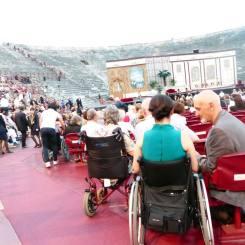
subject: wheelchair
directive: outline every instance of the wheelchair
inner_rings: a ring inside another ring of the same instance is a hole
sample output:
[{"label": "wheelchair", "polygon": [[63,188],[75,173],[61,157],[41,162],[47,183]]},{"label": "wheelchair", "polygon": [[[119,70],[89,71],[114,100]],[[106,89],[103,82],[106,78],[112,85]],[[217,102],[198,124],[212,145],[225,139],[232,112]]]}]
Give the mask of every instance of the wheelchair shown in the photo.
[{"label": "wheelchair", "polygon": [[[90,217],[94,216],[98,207],[105,202],[111,196],[113,192],[117,191],[125,197],[126,203],[128,206],[129,180],[130,182],[129,166],[130,160],[126,152],[122,135],[118,131],[115,135],[106,137],[88,137],[83,133],[82,139],[86,145],[87,149],[88,157],[87,166],[88,164],[88,173],[89,177],[84,178],[89,185],[89,188],[86,189],[84,194],[83,203],[84,210],[86,215]],[[99,185],[100,187],[96,186]]]},{"label": "wheelchair", "polygon": [[139,160],[142,176],[137,176],[132,185],[129,198],[129,223],[130,245],[143,245],[145,240],[145,232],[148,228],[165,234],[169,233],[182,234],[188,230],[192,224],[200,224],[203,235],[204,241],[206,245],[213,245],[214,241],[213,230],[207,194],[204,181],[201,175],[197,174],[193,176],[190,163],[188,159],[184,158],[179,160],[173,161],[157,162],[147,161],[143,159]]},{"label": "wheelchair", "polygon": [[86,163],[87,159],[87,157],[84,143],[80,141],[80,133],[70,133],[64,136],[63,137],[61,143],[61,151],[63,156],[66,161],[70,161],[71,160],[71,156],[78,155],[81,161]]}]

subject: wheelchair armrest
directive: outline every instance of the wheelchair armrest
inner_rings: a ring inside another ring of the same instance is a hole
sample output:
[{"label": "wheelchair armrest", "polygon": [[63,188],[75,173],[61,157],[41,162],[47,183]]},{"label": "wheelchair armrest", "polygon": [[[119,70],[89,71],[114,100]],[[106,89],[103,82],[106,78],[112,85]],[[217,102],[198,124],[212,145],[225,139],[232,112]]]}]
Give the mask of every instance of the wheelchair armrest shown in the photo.
[{"label": "wheelchair armrest", "polygon": [[115,128],[112,132],[112,134],[116,139],[116,140],[120,142],[121,141],[123,140],[123,133],[120,127]]},{"label": "wheelchair armrest", "polygon": [[86,131],[82,131],[80,134],[80,137],[81,141],[85,142],[85,137],[86,139],[87,135]]}]

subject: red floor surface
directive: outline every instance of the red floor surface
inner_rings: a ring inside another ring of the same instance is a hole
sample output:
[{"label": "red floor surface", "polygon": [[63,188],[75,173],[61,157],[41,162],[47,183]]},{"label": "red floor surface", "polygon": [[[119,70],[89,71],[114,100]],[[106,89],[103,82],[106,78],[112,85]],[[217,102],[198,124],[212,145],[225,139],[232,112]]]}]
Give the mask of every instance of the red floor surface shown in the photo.
[{"label": "red floor surface", "polygon": [[[96,215],[92,218],[87,217],[84,213],[82,207],[82,197],[87,184],[84,179],[87,173],[87,167],[80,164],[72,163],[63,163],[49,170],[45,168],[42,162],[40,149],[27,148],[25,149],[18,149],[12,154],[8,154],[0,157],[0,199],[3,203],[5,208],[4,212],[11,223],[23,245],[74,245],[78,244],[97,245],[125,245],[129,244],[128,222],[128,214],[124,210],[125,206],[123,197],[117,194],[113,195],[108,202],[99,208]],[[182,236],[169,235],[165,236],[156,233],[148,232],[146,240],[147,244],[151,245],[166,244],[203,244],[202,237],[200,230],[195,229],[191,229],[188,233]]]}]

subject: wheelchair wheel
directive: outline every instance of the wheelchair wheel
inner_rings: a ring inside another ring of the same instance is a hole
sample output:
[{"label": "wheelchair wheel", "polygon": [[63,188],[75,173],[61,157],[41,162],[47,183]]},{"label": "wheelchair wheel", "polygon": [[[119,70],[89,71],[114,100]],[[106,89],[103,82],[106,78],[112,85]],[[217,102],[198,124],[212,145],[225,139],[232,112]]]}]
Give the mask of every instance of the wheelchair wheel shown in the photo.
[{"label": "wheelchair wheel", "polygon": [[103,187],[102,187],[98,189],[96,195],[97,195],[97,199],[99,203],[103,203],[107,201],[103,201],[104,198],[107,194],[107,189]]},{"label": "wheelchair wheel", "polygon": [[70,161],[70,156],[69,151],[67,145],[63,139],[61,145],[62,154],[66,161]]},{"label": "wheelchair wheel", "polygon": [[201,230],[202,230],[205,245],[214,245],[214,239],[212,223],[209,205],[208,198],[205,185],[204,180],[198,176],[197,175],[196,183],[197,187],[198,203],[199,210],[200,214],[199,214]]},{"label": "wheelchair wheel", "polygon": [[142,208],[142,203],[140,189],[139,185],[139,181],[135,181],[132,185],[130,193],[129,202],[129,226],[130,240],[130,244],[133,245],[143,245],[144,243],[144,237],[145,233],[143,224],[142,223],[142,214],[141,216]]},{"label": "wheelchair wheel", "polygon": [[94,202],[94,197],[93,193],[89,192],[85,192],[84,194],[83,203],[84,210],[86,215],[90,217],[94,216],[96,212],[96,206]]}]

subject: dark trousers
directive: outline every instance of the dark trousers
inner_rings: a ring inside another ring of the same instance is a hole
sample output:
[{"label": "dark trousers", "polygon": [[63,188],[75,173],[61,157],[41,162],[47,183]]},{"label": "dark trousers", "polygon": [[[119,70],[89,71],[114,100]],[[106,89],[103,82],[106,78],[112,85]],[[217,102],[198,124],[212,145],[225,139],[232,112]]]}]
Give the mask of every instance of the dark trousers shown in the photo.
[{"label": "dark trousers", "polygon": [[21,131],[22,137],[21,139],[22,143],[22,147],[25,147],[26,146],[26,142],[27,132],[25,131]]},{"label": "dark trousers", "polygon": [[56,131],[57,148],[58,153],[61,149],[61,142],[60,133],[57,133]]},{"label": "dark trousers", "polygon": [[53,160],[56,161],[57,161],[58,146],[57,143],[56,133],[55,129],[51,128],[42,128],[41,131],[41,136],[43,144],[43,158],[44,162],[46,162],[50,161],[49,156],[49,150],[53,152]]}]

